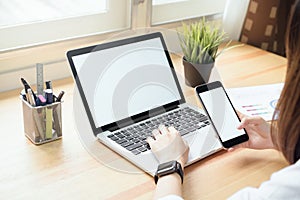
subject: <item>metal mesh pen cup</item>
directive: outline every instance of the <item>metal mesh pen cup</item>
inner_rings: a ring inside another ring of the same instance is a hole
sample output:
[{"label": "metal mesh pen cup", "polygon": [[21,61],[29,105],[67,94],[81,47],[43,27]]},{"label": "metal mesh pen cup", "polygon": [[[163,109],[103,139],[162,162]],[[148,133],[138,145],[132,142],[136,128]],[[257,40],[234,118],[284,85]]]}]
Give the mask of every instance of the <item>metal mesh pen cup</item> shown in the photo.
[{"label": "metal mesh pen cup", "polygon": [[56,102],[48,105],[42,106],[33,107],[26,101],[22,99],[23,114],[24,128],[25,136],[30,139],[32,143],[36,144],[36,145],[45,143],[59,139],[62,137],[62,127],[61,106],[62,102]]}]

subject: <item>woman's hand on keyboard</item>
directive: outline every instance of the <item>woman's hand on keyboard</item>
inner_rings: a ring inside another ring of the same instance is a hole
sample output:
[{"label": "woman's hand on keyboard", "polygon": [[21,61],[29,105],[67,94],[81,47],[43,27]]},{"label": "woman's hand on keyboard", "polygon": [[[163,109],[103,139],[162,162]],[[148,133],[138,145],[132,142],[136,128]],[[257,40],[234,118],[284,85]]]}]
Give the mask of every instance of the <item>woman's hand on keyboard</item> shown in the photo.
[{"label": "woman's hand on keyboard", "polygon": [[147,138],[147,142],[148,142],[150,146],[152,151],[160,163],[164,163],[172,160],[176,160],[181,163],[183,167],[187,161],[188,157],[189,148],[185,141],[182,138],[179,133],[174,127],[170,127],[168,128],[163,125],[160,125],[159,127],[152,132],[153,136]]}]

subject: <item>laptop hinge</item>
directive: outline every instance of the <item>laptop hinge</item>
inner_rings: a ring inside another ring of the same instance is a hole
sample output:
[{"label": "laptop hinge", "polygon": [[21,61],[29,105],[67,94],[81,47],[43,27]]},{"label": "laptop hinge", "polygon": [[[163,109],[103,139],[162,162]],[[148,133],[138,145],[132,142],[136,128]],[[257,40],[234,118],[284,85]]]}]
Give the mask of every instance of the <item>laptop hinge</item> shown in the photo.
[{"label": "laptop hinge", "polygon": [[177,105],[173,105],[171,106],[170,106],[167,108],[166,109],[167,112],[171,110],[173,110],[177,108],[179,108],[179,106]]},{"label": "laptop hinge", "polygon": [[105,130],[113,132],[114,131],[123,128],[132,124],[132,122],[137,123],[138,123],[144,120],[150,119],[150,118],[164,113],[175,109],[180,107],[177,105],[169,105],[168,107],[164,107],[159,109],[160,110],[153,111],[152,110],[150,115],[150,113],[143,115],[135,117],[132,117],[130,121],[127,121],[119,122],[116,124],[106,129]]}]

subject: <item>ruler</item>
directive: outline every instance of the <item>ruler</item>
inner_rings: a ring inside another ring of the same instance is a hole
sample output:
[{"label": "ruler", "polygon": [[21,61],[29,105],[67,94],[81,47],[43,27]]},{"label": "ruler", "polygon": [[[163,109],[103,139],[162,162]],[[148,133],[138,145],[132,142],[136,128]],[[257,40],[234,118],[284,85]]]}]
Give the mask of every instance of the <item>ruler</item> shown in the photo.
[{"label": "ruler", "polygon": [[38,63],[36,65],[36,73],[37,89],[37,94],[39,95],[43,95],[43,89],[44,91],[43,84],[43,64],[39,63]]}]

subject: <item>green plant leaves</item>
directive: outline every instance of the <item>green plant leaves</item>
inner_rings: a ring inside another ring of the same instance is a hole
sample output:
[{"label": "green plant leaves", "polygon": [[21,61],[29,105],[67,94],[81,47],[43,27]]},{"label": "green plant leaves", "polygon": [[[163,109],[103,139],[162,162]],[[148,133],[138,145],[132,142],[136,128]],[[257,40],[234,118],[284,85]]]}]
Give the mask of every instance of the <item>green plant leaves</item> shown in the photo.
[{"label": "green plant leaves", "polygon": [[217,54],[218,48],[220,44],[221,44],[225,37],[225,33],[220,31],[218,27],[209,25],[204,18],[201,21],[189,24],[182,23],[182,32],[179,32],[178,35],[181,47],[184,54],[185,58],[188,62],[195,63],[210,63],[214,62],[216,58],[219,54]]}]

